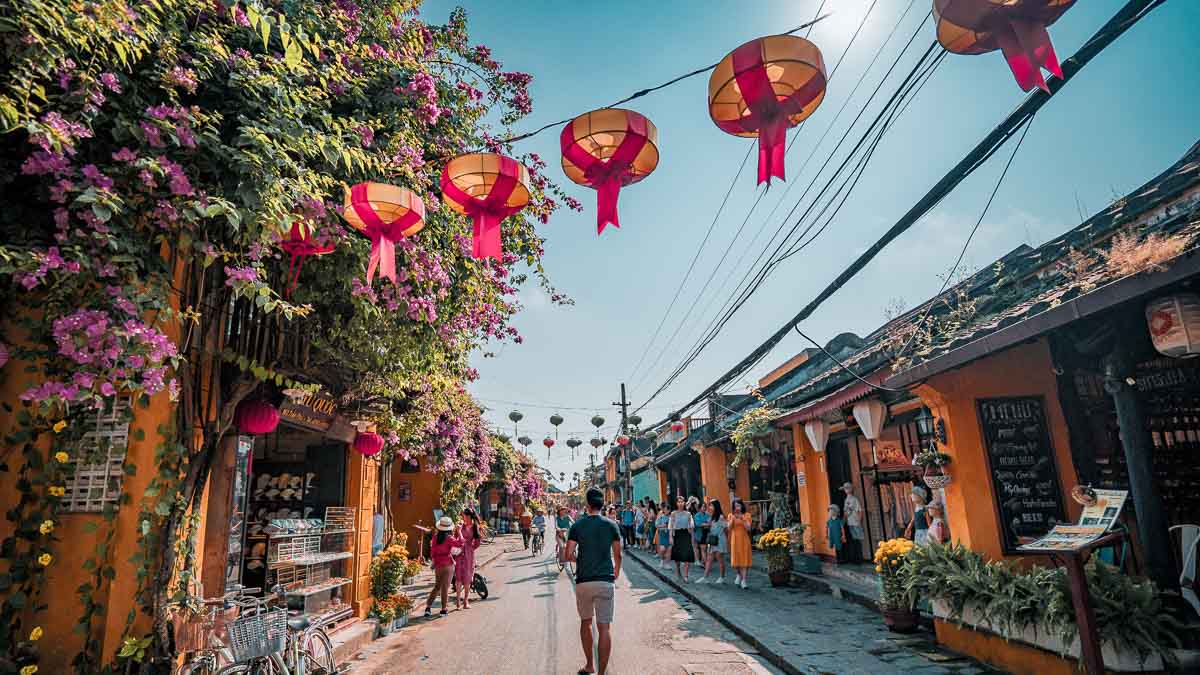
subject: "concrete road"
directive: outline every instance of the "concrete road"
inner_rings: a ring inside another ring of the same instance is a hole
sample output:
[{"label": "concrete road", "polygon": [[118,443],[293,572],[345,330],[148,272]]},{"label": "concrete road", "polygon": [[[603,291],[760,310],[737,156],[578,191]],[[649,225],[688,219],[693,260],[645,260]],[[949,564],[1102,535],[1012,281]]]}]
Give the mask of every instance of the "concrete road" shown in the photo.
[{"label": "concrete road", "polygon": [[[578,635],[579,621],[575,606],[572,581],[558,570],[553,558],[553,537],[549,535],[549,552],[536,559],[527,551],[508,551],[483,571],[492,593],[487,601],[473,601],[470,610],[451,611],[448,615],[427,620],[419,617],[425,601],[422,597],[408,627],[371,645],[357,660],[350,661],[354,675],[373,673],[500,674],[574,674],[584,663]],[[614,647],[609,672],[615,675],[684,674],[741,674],[778,672],[753,654],[753,649],[703,611],[653,578],[637,562],[629,561],[617,582],[616,611],[613,626]]]}]

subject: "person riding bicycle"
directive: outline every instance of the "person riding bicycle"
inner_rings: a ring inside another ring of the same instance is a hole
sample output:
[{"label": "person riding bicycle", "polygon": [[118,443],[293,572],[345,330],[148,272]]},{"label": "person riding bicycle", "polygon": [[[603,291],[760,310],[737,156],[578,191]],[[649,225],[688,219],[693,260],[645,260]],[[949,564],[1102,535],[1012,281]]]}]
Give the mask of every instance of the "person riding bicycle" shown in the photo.
[{"label": "person riding bicycle", "polygon": [[537,537],[540,545],[544,546],[544,539],[546,527],[546,519],[542,510],[538,509],[535,513],[532,523],[536,531],[535,537]]},{"label": "person riding bicycle", "polygon": [[562,551],[566,549],[567,534],[572,524],[572,520],[569,515],[568,510],[565,506],[559,506],[555,524],[556,530],[556,557],[561,558]]}]

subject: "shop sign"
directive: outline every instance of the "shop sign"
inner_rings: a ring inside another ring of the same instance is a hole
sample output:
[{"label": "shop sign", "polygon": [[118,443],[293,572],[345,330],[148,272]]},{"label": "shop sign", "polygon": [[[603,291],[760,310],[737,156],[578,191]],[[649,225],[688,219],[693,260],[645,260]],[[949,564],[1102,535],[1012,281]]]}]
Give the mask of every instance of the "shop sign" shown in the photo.
[{"label": "shop sign", "polygon": [[280,407],[280,414],[282,420],[294,426],[321,432],[327,431],[330,427],[336,414],[336,406],[333,398],[320,393],[313,393],[299,401],[285,400]]},{"label": "shop sign", "polygon": [[412,498],[412,480],[398,480],[393,483],[393,487],[398,502],[411,502]]},{"label": "shop sign", "polygon": [[802,488],[806,486],[807,482],[805,473],[797,473],[797,483],[798,487]]},{"label": "shop sign", "polygon": [[1007,554],[1016,553],[1021,538],[1038,538],[1065,521],[1065,510],[1056,468],[1055,458],[1048,431],[1043,401],[1040,396],[978,399],[977,405],[994,497],[999,517],[1003,550]]}]

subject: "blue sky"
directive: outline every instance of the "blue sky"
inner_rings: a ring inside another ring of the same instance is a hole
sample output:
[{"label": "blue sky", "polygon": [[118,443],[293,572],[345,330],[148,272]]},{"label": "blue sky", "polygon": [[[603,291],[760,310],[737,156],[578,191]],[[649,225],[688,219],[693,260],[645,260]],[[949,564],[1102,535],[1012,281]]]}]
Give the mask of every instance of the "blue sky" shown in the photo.
[{"label": "blue sky", "polygon": [[[533,285],[522,294],[524,310],[515,322],[526,341],[496,349],[496,358],[474,359],[482,377],[471,389],[490,408],[488,419],[511,429],[506,414],[515,407],[525,413],[520,432],[535,438],[534,455],[556,475],[586,467],[586,452],[571,463],[565,443],[569,431],[587,440],[596,411],[607,419],[610,439],[620,383],[627,380],[631,400],[639,405],[656,389],[725,299],[730,269],[788,186],[774,185],[735,242],[734,234],[757,195],[752,163],[738,178],[730,200],[675,307],[667,306],[752,141],[726,135],[713,125],[706,111],[707,75],[700,75],[630,104],[659,127],[660,165],[652,177],[621,191],[621,229],[595,235],[595,191],[570,184],[558,169],[557,129],[522,142],[517,149],[537,152],[552,165],[549,173],[587,206],[582,214],[563,210],[542,230],[547,239],[545,265],[555,284],[577,301],[573,307],[554,307]],[[1090,215],[1172,163],[1200,136],[1200,45],[1192,31],[1200,22],[1200,2],[1178,0],[1166,3],[1090,63],[1038,116],[964,261],[970,270],[987,264],[1020,244],[1038,244],[1079,223],[1081,210]],[[717,60],[748,39],[789,30],[813,17],[819,0],[753,2],[433,2],[421,10],[427,20],[441,23],[454,5],[465,5],[472,41],[489,45],[506,69],[531,72],[534,113],[515,129],[522,131],[582,113]],[[910,207],[1024,97],[998,53],[971,57],[950,55],[880,146],[855,192],[827,231],[806,251],[785,262],[683,376],[641,414],[650,422],[691,398],[778,328]],[[821,343],[846,330],[864,335],[882,323],[886,306],[897,298],[910,307],[935,293],[988,197],[1009,150],[1007,146],[801,326]],[[899,70],[903,74],[934,37],[926,0],[918,0],[841,118],[834,115],[910,1],[880,0],[828,87],[827,98],[802,129],[787,159],[789,182],[798,183],[732,278],[738,280],[913,31],[925,23]],[[1125,0],[1082,0],[1050,29],[1056,50],[1065,61]],[[835,14],[815,28],[811,36],[832,68],[872,0],[827,1]],[[743,392],[757,378],[807,345],[792,335],[731,391]],[[554,430],[547,418],[557,409],[566,419],[549,462],[539,440]],[[631,372],[667,309],[668,319],[641,372]],[[697,295],[726,250],[731,253],[703,297]],[[802,176],[795,173],[813,152],[814,159]],[[675,339],[663,346],[680,321],[685,321]],[[813,147],[831,124],[833,129],[823,144]]]}]

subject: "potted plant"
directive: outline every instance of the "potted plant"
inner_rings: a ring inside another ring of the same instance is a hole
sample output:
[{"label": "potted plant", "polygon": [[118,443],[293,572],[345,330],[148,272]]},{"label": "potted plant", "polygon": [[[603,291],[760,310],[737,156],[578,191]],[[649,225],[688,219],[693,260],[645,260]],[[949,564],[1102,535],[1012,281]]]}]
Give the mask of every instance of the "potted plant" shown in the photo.
[{"label": "potted plant", "polygon": [[772,586],[783,586],[789,583],[792,567],[792,560],[788,550],[792,541],[787,529],[777,528],[769,531],[760,538],[758,544],[759,548],[767,553],[769,575]]},{"label": "potted plant", "polygon": [[912,541],[900,538],[883,541],[879,544],[875,553],[874,560],[881,585],[880,598],[879,602],[885,625],[894,632],[907,633],[916,630],[918,617],[913,607],[913,602],[905,587],[905,561],[915,546]]},{"label": "potted plant", "polygon": [[928,449],[920,451],[913,459],[913,463],[924,468],[923,480],[932,489],[943,488],[950,484],[953,477],[944,469],[951,461],[951,456],[939,450],[932,444]]},{"label": "potted plant", "polygon": [[385,636],[391,634],[393,630],[396,617],[396,609],[394,600],[390,598],[376,599],[373,605],[370,615],[377,620],[377,629],[380,636]]},{"label": "potted plant", "polygon": [[411,611],[414,604],[412,598],[405,593],[401,592],[392,598],[391,601],[394,613],[394,628],[398,630],[406,625]]},{"label": "potted plant", "polygon": [[422,569],[421,561],[411,560],[405,564],[402,580],[403,585],[408,585],[412,584],[415,577]]},{"label": "potted plant", "polygon": [[370,585],[370,595],[378,601],[391,598],[399,592],[401,587],[408,562],[406,550],[397,544],[393,544],[383,551],[373,559],[369,567]]}]

